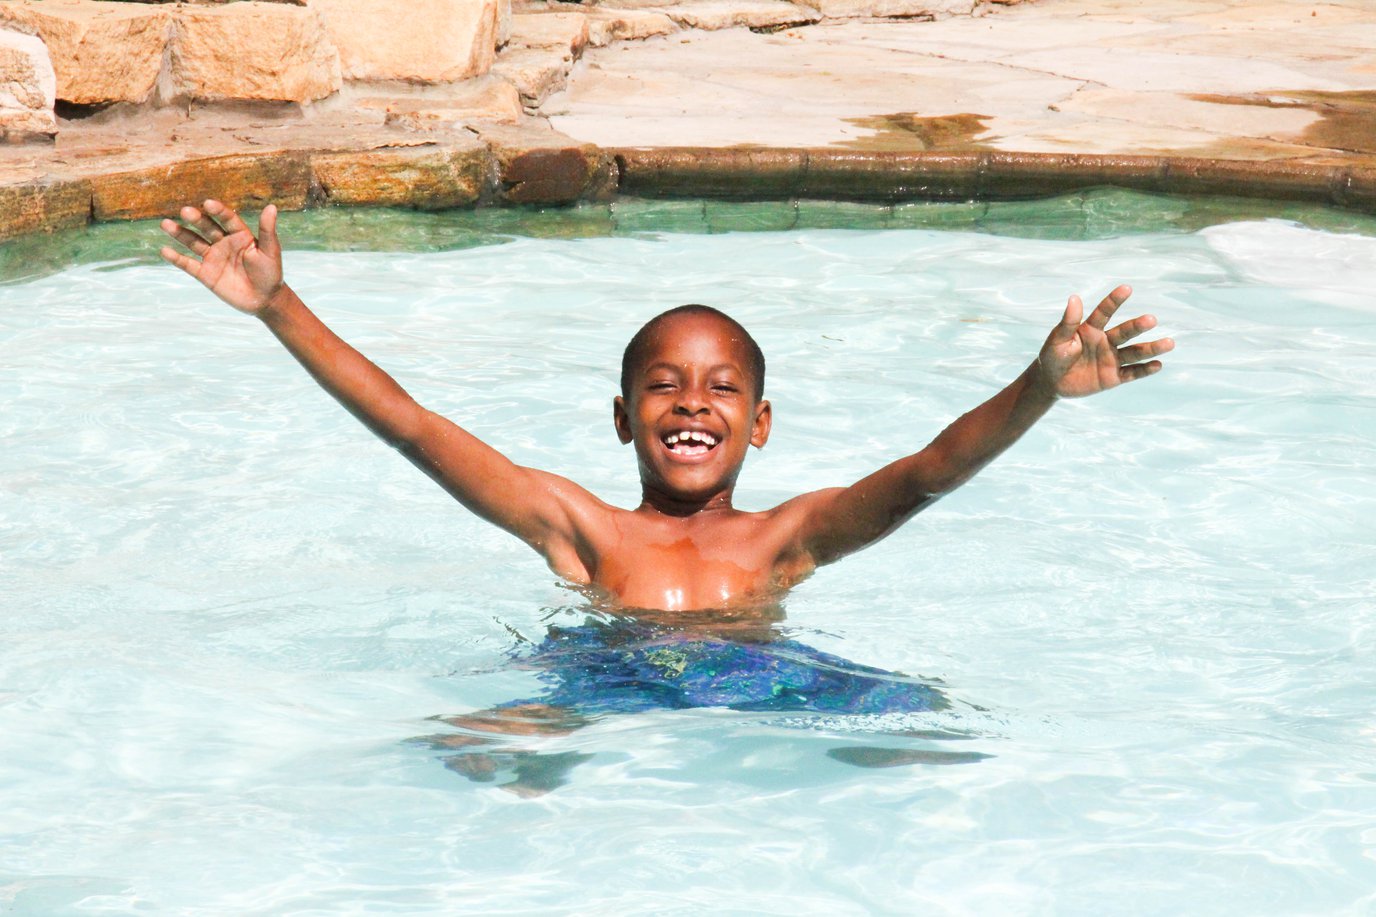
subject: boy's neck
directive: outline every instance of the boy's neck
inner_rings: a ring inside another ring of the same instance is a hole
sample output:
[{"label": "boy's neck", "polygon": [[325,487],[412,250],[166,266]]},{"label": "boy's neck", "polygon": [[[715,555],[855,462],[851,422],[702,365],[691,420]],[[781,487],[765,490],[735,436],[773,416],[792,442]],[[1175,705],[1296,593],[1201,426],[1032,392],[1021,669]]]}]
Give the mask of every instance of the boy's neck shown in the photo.
[{"label": "boy's neck", "polygon": [[733,511],[732,488],[702,500],[687,499],[648,488],[642,488],[642,502],[636,512],[680,518],[686,518],[708,513]]}]

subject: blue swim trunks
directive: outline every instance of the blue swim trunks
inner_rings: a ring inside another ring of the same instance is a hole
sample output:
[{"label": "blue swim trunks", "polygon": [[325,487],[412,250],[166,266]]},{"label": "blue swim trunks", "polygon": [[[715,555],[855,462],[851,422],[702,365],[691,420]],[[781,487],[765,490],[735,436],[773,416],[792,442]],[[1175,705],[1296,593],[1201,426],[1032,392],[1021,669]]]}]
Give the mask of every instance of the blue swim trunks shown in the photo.
[{"label": "blue swim trunks", "polygon": [[947,706],[939,690],[907,676],[853,663],[786,638],[760,643],[737,642],[620,621],[609,623],[594,622],[572,627],[551,627],[546,638],[519,664],[536,670],[545,690],[541,696],[502,704],[497,709],[539,703],[589,715],[720,706],[743,711],[873,714],[923,712]]}]

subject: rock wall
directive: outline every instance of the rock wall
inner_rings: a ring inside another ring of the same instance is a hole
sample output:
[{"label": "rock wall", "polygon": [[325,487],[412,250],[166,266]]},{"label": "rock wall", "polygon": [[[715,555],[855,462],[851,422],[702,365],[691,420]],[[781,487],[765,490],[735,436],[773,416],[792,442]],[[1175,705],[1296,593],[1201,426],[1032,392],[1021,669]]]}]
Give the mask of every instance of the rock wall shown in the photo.
[{"label": "rock wall", "polygon": [[399,81],[416,84],[440,84],[472,79],[488,73],[495,58],[503,12],[510,19],[510,0],[346,0],[211,0],[172,3],[157,0],[0,0],[0,113],[0,131],[7,140],[51,139],[56,129],[54,105],[98,109],[121,103],[154,106],[202,102],[266,102],[304,105],[330,97],[350,81]]}]

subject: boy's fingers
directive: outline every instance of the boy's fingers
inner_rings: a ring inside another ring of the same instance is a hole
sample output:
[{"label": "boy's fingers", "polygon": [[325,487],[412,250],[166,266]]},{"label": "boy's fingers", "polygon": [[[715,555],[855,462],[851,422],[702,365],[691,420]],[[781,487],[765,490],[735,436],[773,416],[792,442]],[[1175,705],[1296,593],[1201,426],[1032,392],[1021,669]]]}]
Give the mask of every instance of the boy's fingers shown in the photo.
[{"label": "boy's fingers", "polygon": [[224,237],[225,233],[219,225],[202,211],[189,205],[182,208],[180,212],[182,220],[194,227],[207,242],[212,245],[220,239]]},{"label": "boy's fingers", "polygon": [[276,233],[277,209],[275,205],[269,204],[263,210],[260,215],[259,225],[258,246],[260,250],[272,257],[278,257],[280,253],[279,241]]},{"label": "boy's fingers", "polygon": [[1140,363],[1120,368],[1119,377],[1121,382],[1130,382],[1156,373],[1162,369],[1161,361],[1154,360],[1147,363]]},{"label": "boy's fingers", "polygon": [[1052,331],[1051,340],[1057,343],[1063,343],[1073,339],[1082,321],[1083,305],[1078,295],[1071,295],[1068,300],[1067,305],[1060,322]]},{"label": "boy's fingers", "polygon": [[1092,327],[1098,330],[1103,330],[1112,316],[1117,310],[1131,295],[1131,288],[1126,285],[1120,285],[1108,294],[1098,305],[1088,318],[1087,323]]},{"label": "boy's fingers", "polygon": [[1174,341],[1168,337],[1156,341],[1124,347],[1118,350],[1119,361],[1121,365],[1135,364],[1150,357],[1154,357],[1171,351],[1174,346]]},{"label": "boy's fingers", "polygon": [[1157,323],[1155,316],[1151,315],[1144,315],[1130,321],[1125,322],[1106,332],[1107,339],[1111,345],[1117,347],[1137,336],[1155,327]]},{"label": "boy's fingers", "polygon": [[165,246],[160,249],[160,254],[165,260],[186,272],[194,278],[198,275],[200,262],[169,247]]},{"label": "boy's fingers", "polygon": [[163,231],[174,240],[198,256],[204,255],[210,246],[203,238],[172,220],[164,219],[160,225]]},{"label": "boy's fingers", "polygon": [[249,228],[236,211],[217,200],[210,199],[204,202],[204,209],[219,221],[227,233],[248,232]]}]

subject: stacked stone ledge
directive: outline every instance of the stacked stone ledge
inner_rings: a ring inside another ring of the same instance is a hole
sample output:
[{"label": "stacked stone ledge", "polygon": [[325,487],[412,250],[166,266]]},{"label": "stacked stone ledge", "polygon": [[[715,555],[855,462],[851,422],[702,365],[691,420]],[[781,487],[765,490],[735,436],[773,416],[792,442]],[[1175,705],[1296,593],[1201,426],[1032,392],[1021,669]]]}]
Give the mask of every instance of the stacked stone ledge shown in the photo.
[{"label": "stacked stone ledge", "polygon": [[[275,0],[0,0],[0,87],[0,137],[9,142],[51,141],[59,128],[55,112],[103,109],[115,105],[150,106],[198,103],[255,102],[304,106],[336,96],[347,84],[446,86],[475,99],[439,99],[426,106],[404,100],[395,106],[365,99],[360,108],[385,107],[385,124],[405,131],[451,131],[474,119],[516,122],[524,112],[537,113],[548,97],[562,90],[584,47],[668,34],[683,28],[711,29],[741,27],[770,30],[832,17],[883,16],[930,18],[969,12],[984,0],[600,0],[594,5],[531,0]],[[489,84],[462,91],[457,84],[471,83],[490,72],[515,91]]]},{"label": "stacked stone ledge", "polygon": [[486,75],[495,55],[503,0],[411,0],[404,7],[381,0],[243,0],[239,2],[170,4],[151,0],[0,0],[0,34],[4,35],[5,84],[24,85],[25,102],[6,99],[0,106],[3,129],[18,132],[21,119],[10,109],[33,108],[31,100],[45,85],[40,77],[15,78],[21,72],[41,70],[31,37],[40,40],[56,80],[53,103],[97,109],[121,103],[137,105],[208,101],[240,101],[308,104],[333,95],[349,80],[445,83]]}]

